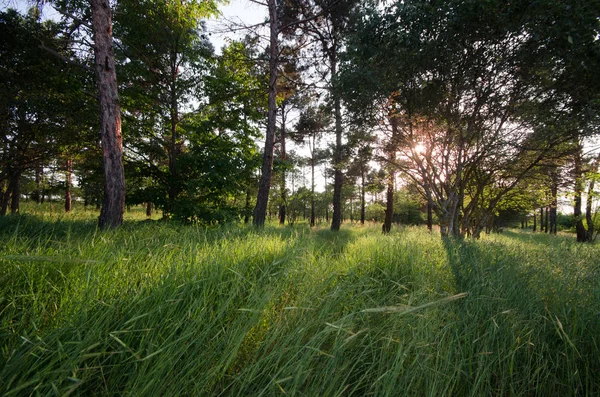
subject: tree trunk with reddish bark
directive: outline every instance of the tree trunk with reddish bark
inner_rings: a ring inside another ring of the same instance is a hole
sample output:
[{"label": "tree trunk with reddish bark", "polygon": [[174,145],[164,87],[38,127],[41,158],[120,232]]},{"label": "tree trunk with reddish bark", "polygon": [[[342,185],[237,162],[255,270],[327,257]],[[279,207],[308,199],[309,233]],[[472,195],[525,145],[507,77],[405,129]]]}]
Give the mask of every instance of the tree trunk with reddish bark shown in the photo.
[{"label": "tree trunk with reddish bark", "polygon": [[114,56],[112,46],[112,13],[108,0],[91,0],[92,24],[94,35],[95,70],[98,89],[98,100],[100,108],[100,131],[103,155],[104,181],[104,194],[98,226],[102,229],[118,227],[122,224],[123,219],[125,196],[125,182],[123,160],[120,110]]}]

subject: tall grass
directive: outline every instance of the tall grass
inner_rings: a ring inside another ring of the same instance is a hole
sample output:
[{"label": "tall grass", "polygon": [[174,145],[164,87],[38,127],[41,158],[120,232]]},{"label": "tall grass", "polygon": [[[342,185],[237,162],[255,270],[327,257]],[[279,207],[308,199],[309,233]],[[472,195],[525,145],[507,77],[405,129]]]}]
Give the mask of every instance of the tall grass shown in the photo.
[{"label": "tall grass", "polygon": [[420,228],[400,228],[383,237],[376,226],[345,226],[338,234],[322,228],[266,226],[264,230],[233,226],[208,229],[162,222],[126,222],[121,229],[100,233],[91,218],[59,219],[38,215],[0,218],[0,395],[39,395],[308,395],[313,396],[360,395],[596,395],[600,393],[600,266],[598,246],[576,244],[571,237],[553,237],[512,232],[466,242],[444,241]]}]

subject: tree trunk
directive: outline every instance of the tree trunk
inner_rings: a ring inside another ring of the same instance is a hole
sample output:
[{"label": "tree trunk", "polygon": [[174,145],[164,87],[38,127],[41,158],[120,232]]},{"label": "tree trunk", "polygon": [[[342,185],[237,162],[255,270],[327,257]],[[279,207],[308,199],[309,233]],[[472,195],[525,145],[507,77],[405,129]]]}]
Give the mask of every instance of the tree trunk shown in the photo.
[{"label": "tree trunk", "polygon": [[44,164],[42,160],[40,172],[41,180],[41,197],[40,202],[42,205],[45,201],[46,193],[45,185],[45,181]]},{"label": "tree trunk", "polygon": [[394,184],[394,172],[390,171],[388,178],[386,196],[386,203],[385,218],[382,230],[383,234],[388,234],[391,230],[393,216]]},{"label": "tree trunk", "polygon": [[246,195],[244,211],[244,224],[248,224],[250,220],[251,212],[251,200],[252,190],[248,186],[246,190]]},{"label": "tree trunk", "polygon": [[586,210],[585,215],[587,226],[586,237],[586,241],[591,242],[594,240],[594,236],[595,230],[593,216],[592,208],[593,196],[595,184],[595,180],[591,179],[589,183],[586,201]]},{"label": "tree trunk", "polygon": [[557,233],[557,216],[558,186],[558,182],[556,173],[552,173],[551,178],[552,176],[551,187],[551,199],[549,219],[549,231],[552,235]]},{"label": "tree trunk", "polygon": [[537,216],[535,212],[535,209],[533,212],[533,227],[532,232],[536,232],[537,230]]},{"label": "tree trunk", "polygon": [[366,200],[365,183],[366,183],[365,179],[365,169],[361,170],[361,197],[360,222],[363,226],[365,222],[366,209],[366,205],[365,200]]},{"label": "tree trunk", "polygon": [[425,188],[427,203],[427,218],[426,222],[428,231],[432,233],[433,219],[433,201],[432,197],[431,190],[428,184],[427,185],[426,183]]},{"label": "tree trunk", "polygon": [[[331,230],[336,231],[340,229],[342,217],[342,188],[343,184],[342,165],[342,136],[343,132],[342,125],[341,102],[338,93],[333,93],[335,125],[335,142],[333,162],[334,170],[333,212],[332,217]],[[331,72],[331,77],[332,83],[337,77],[337,49],[335,43],[329,57]]]},{"label": "tree trunk", "polygon": [[149,219],[152,215],[153,211],[153,204],[152,202],[148,202],[147,204],[146,202],[146,215]]},{"label": "tree trunk", "polygon": [[6,184],[6,188],[1,196],[0,216],[5,216],[7,213],[8,205],[10,198],[10,184]]},{"label": "tree trunk", "polygon": [[118,227],[122,224],[123,219],[125,196],[125,182],[123,162],[121,124],[114,56],[112,48],[112,18],[109,0],[91,0],[91,8],[94,38],[95,68],[98,91],[98,99],[100,107],[100,131],[103,154],[104,180],[104,195],[98,224],[101,229]]},{"label": "tree trunk", "polygon": [[[593,175],[589,182],[587,193],[586,206],[586,210],[585,214],[587,226],[586,239],[589,243],[594,241],[595,228],[594,223],[594,215],[592,210],[593,206],[593,202],[595,183],[595,178]],[[596,173],[599,171],[600,163],[600,153],[595,160],[591,170],[592,172]]]},{"label": "tree trunk", "polygon": [[36,186],[35,195],[34,197],[36,204],[40,205],[41,201],[41,184],[42,166],[41,161],[36,162],[35,173],[35,182]]},{"label": "tree trunk", "polygon": [[71,184],[72,186],[72,160],[73,159],[69,158],[66,163],[66,170],[65,181],[66,185],[65,198],[65,212],[69,213],[72,209]]},{"label": "tree trunk", "polygon": [[11,178],[9,186],[10,192],[10,199],[11,205],[10,204],[11,214],[15,214],[19,213],[20,207],[21,180],[21,171],[15,171]]},{"label": "tree trunk", "polygon": [[254,211],[254,215],[253,224],[258,227],[264,227],[267,210],[272,171],[276,120],[276,112],[277,106],[276,102],[277,90],[278,39],[277,4],[277,0],[267,0],[269,11],[270,23],[270,44],[269,77],[268,112],[266,137],[264,153],[256,205]]},{"label": "tree trunk", "polygon": [[582,196],[584,188],[583,183],[583,161],[582,154],[583,148],[581,144],[579,144],[574,159],[574,177],[575,181],[574,194],[574,212],[573,212],[576,222],[576,234],[578,242],[585,242],[587,239],[587,234],[582,217]]},{"label": "tree trunk", "polygon": [[392,133],[390,141],[385,149],[387,153],[388,163],[388,177],[386,195],[386,202],[385,219],[382,227],[382,231],[385,235],[390,232],[393,219],[393,210],[395,173],[396,151],[396,143],[398,140],[400,132],[396,115],[392,113],[388,116],[391,127]]},{"label": "tree trunk", "polygon": [[[313,227],[315,226],[315,171],[315,165],[314,148],[311,157],[311,209],[310,222],[310,226]],[[313,149],[314,147],[314,142],[313,144]]]},{"label": "tree trunk", "polygon": [[[286,176],[285,163],[281,175],[280,200],[281,200],[279,210],[279,221],[280,225],[285,224],[286,216],[286,204],[287,200],[286,193]],[[286,150],[286,115],[285,106],[286,105],[282,104],[281,115],[282,119],[281,128],[280,142],[281,152],[281,159],[284,164],[287,159]]]}]

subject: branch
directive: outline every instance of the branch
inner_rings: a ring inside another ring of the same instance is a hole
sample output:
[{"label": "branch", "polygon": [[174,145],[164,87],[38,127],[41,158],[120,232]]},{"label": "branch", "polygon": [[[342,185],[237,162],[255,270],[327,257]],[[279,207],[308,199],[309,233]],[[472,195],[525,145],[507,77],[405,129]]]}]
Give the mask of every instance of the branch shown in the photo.
[{"label": "branch", "polygon": [[69,58],[64,56],[56,51],[46,46],[42,43],[37,47],[44,50],[67,63],[80,67],[90,72],[94,72],[94,70],[88,66],[75,61]]}]

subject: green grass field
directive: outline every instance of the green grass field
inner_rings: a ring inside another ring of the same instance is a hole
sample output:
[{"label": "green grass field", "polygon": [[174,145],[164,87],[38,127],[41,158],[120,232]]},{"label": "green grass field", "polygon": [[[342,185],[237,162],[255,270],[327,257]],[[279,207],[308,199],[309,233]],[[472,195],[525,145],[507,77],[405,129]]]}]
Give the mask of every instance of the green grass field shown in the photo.
[{"label": "green grass field", "polygon": [[395,228],[389,237],[380,235],[380,226],[344,226],[338,234],[322,228],[268,226],[262,231],[236,225],[208,229],[165,222],[140,222],[143,216],[134,211],[121,229],[101,233],[96,228],[97,213],[80,211],[71,215],[43,212],[0,218],[0,396],[102,395],[151,396],[239,395],[244,396],[390,396],[413,395],[449,396],[522,395],[559,396],[600,394],[600,246],[577,244],[572,236],[550,236],[510,231],[473,241],[445,241],[421,228]]}]

